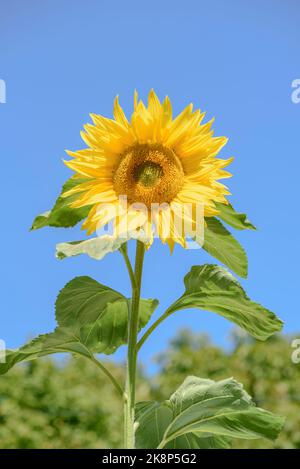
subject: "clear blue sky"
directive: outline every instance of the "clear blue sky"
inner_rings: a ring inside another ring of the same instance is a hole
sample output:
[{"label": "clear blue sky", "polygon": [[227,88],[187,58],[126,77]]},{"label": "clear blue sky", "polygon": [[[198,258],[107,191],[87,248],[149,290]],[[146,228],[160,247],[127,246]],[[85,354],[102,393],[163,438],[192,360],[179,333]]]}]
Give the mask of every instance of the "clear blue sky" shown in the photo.
[{"label": "clear blue sky", "polygon": [[[79,133],[91,112],[112,116],[112,100],[117,93],[127,112],[131,112],[133,91],[136,87],[144,98],[152,86],[162,99],[167,93],[171,98],[176,112],[190,102],[207,111],[207,117],[216,116],[215,126],[216,134],[229,136],[229,143],[222,151],[222,157],[236,156],[231,168],[235,176],[228,182],[233,194],[231,200],[236,208],[247,212],[250,218],[260,229],[256,232],[240,232],[235,234],[246,248],[249,258],[249,279],[243,282],[250,296],[276,312],[285,322],[285,332],[299,331],[299,214],[300,106],[291,102],[291,82],[300,76],[299,46],[300,42],[300,3],[296,0],[281,1],[277,0],[146,1],[46,0],[12,0],[1,3],[0,50],[0,78],[7,82],[7,104],[0,104],[1,189],[2,196],[1,219],[1,307],[0,336],[10,348],[20,346],[28,337],[54,329],[54,303],[58,291],[67,281],[78,275],[89,275],[128,294],[129,286],[120,254],[112,254],[99,263],[83,256],[58,262],[54,256],[56,242],[79,239],[80,229],[44,229],[30,234],[28,230],[35,215],[50,208],[70,172],[61,162],[65,148],[73,149],[84,148]],[[146,257],[143,296],[160,298],[161,306],[155,317],[182,291],[182,280],[191,265],[214,261],[201,250],[186,252],[179,247],[171,257],[167,249],[157,242]],[[208,333],[220,344],[226,345],[231,325],[213,313],[191,311],[177,313],[156,332],[142,350],[142,358],[148,363],[152,355],[162,349],[178,328],[185,326]]]}]

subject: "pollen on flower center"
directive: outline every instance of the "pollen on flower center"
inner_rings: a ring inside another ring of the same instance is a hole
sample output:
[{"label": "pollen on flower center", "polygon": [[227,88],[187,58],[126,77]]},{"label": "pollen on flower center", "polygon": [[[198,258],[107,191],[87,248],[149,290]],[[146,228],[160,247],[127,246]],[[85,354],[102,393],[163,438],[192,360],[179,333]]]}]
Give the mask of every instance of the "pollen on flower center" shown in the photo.
[{"label": "pollen on flower center", "polygon": [[163,171],[160,165],[156,163],[150,161],[146,161],[134,169],[134,177],[136,181],[140,183],[146,187],[152,187],[156,185],[159,181],[163,175]]},{"label": "pollen on flower center", "polygon": [[115,171],[113,179],[114,188],[117,194],[122,196],[126,195],[129,203],[143,203],[149,207],[154,203],[170,202],[175,197],[182,187],[184,180],[184,172],[180,161],[171,149],[165,147],[159,144],[136,144],[129,148],[121,155],[120,162]]}]

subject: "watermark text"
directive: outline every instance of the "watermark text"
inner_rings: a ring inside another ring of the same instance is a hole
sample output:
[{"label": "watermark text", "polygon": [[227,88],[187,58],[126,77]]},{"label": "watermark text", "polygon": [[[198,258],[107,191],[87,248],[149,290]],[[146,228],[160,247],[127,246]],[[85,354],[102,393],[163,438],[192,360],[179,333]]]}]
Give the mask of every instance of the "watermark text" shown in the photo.
[{"label": "watermark text", "polygon": [[4,80],[2,79],[0,79],[0,104],[5,104],[6,102],[6,84]]},{"label": "watermark text", "polygon": [[296,104],[300,103],[300,78],[296,79],[294,79],[291,85],[291,86],[293,89],[292,93],[291,94],[291,99],[294,104]]}]

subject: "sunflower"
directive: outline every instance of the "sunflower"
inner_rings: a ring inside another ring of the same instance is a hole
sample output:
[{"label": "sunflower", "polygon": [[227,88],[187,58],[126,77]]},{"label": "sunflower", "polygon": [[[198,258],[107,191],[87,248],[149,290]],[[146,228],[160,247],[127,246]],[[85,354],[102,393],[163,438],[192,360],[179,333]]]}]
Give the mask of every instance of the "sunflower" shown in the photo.
[{"label": "sunflower", "polygon": [[[224,169],[233,159],[224,160],[215,157],[228,140],[224,137],[213,137],[212,120],[202,125],[205,114],[199,110],[193,111],[193,105],[189,104],[177,117],[173,119],[171,102],[167,96],[161,104],[153,89],[149,94],[147,107],[138,97],[136,91],[134,97],[134,109],[130,122],[126,117],[116,96],[114,103],[114,120],[99,115],[91,114],[92,124],[85,125],[81,135],[88,148],[74,152],[66,151],[73,159],[64,163],[75,172],[74,176],[85,180],[64,194],[64,196],[77,195],[71,206],[75,208],[89,206],[90,210],[82,228],[91,234],[110,222],[114,221],[114,231],[119,233],[130,225],[130,230],[144,230],[148,237],[148,245],[153,242],[153,227],[163,242],[167,242],[172,250],[176,241],[186,248],[186,238],[192,229],[186,228],[188,221],[190,227],[198,223],[196,205],[201,205],[204,217],[211,217],[218,214],[215,202],[227,204],[226,195],[230,194],[227,188],[217,180],[232,176]],[[141,211],[141,205],[147,209]]]}]

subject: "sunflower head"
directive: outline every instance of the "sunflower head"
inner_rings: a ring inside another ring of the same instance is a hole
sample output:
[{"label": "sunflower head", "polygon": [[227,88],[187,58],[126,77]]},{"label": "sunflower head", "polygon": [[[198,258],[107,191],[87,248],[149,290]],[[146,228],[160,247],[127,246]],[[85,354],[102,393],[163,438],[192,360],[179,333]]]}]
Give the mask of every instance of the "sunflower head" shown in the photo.
[{"label": "sunflower head", "polygon": [[[193,225],[197,225],[195,205],[202,204],[204,217],[209,217],[218,214],[215,202],[228,203],[225,196],[230,194],[225,186],[217,180],[231,176],[224,169],[233,159],[224,160],[217,158],[217,154],[227,141],[225,137],[213,137],[212,121],[202,125],[204,114],[198,110],[194,111],[191,103],[173,120],[171,103],[168,97],[161,103],[152,89],[149,95],[147,107],[134,93],[134,109],[130,122],[126,117],[116,96],[114,107],[114,119],[109,119],[99,115],[92,114],[93,125],[87,123],[81,135],[88,148],[74,152],[66,152],[74,159],[65,162],[80,178],[85,177],[85,182],[79,184],[64,195],[78,194],[72,207],[92,206],[83,226],[90,234],[114,219],[115,230],[124,224],[125,216],[128,224],[128,216],[131,229],[143,229],[149,233],[154,226],[163,242],[168,242],[171,247],[177,242],[185,246],[185,238],[192,234],[185,227],[185,221],[189,220]],[[126,209],[120,199],[125,197],[127,202]],[[141,204],[146,208],[143,212],[136,207]],[[192,207],[188,211],[183,209],[187,204]]]}]

